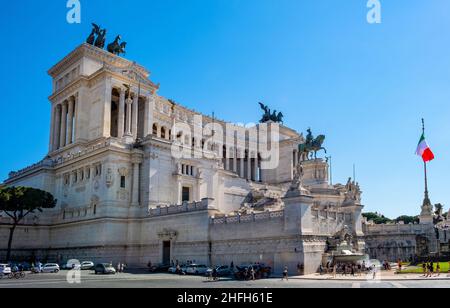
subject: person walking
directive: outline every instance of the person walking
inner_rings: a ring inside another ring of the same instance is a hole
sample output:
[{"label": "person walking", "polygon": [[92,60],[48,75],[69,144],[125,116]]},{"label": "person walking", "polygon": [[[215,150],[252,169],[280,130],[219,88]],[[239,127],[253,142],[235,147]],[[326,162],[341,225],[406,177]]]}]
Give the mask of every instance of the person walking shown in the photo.
[{"label": "person walking", "polygon": [[283,272],[283,276],[282,280],[283,282],[285,278],[287,282],[288,280],[289,282],[288,275],[288,268],[286,265]]},{"label": "person walking", "polygon": [[438,261],[436,268],[437,277],[440,277],[441,271],[440,263]]},{"label": "person walking", "polygon": [[251,280],[253,280],[254,282],[255,278],[255,271],[253,265],[250,269]]},{"label": "person walking", "polygon": [[425,277],[427,277],[427,263],[424,262],[422,265],[423,275]]}]

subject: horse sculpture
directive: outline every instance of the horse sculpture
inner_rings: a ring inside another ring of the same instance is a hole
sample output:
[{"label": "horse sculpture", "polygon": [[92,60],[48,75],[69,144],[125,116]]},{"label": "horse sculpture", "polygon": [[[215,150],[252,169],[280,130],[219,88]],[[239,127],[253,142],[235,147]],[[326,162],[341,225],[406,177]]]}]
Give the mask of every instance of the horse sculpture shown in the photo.
[{"label": "horse sculpture", "polygon": [[284,116],[281,112],[277,113],[276,109],[272,112],[271,113],[271,109],[267,106],[260,102],[259,104],[261,108],[264,112],[262,119],[261,118],[260,123],[265,123],[271,121],[275,122],[276,123],[283,123],[283,120]]},{"label": "horse sculpture", "polygon": [[89,45],[94,45],[97,34],[98,36],[100,32],[100,27],[97,25],[93,23],[92,24],[93,28],[91,33],[89,37],[87,38],[86,43],[91,44]]},{"label": "horse sculpture", "polygon": [[306,138],[306,142],[304,144],[300,144],[299,147],[299,151],[301,155],[305,155],[305,153],[309,160],[310,159],[317,159],[317,153],[322,150],[327,154],[327,150],[323,147],[323,144],[326,138],[325,135],[320,135],[316,138],[313,137],[311,129],[308,129],[308,134]]},{"label": "horse sculpture", "polygon": [[121,39],[121,37],[119,34],[112,43],[107,46],[107,51],[116,55],[125,54],[126,42],[119,43]]},{"label": "horse sculpture", "polygon": [[99,30],[98,35],[98,36],[95,42],[95,46],[101,49],[103,49],[105,45],[106,37],[107,30],[105,29],[101,29],[103,30]]}]

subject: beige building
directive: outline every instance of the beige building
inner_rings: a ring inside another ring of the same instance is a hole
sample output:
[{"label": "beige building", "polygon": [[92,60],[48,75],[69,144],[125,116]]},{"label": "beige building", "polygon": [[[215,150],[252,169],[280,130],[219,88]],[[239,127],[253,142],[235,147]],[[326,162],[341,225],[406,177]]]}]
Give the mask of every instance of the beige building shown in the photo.
[{"label": "beige building", "polygon": [[[328,248],[327,241],[346,230],[350,234],[354,251],[364,251],[361,215],[361,192],[357,183],[350,181],[345,185],[329,185],[328,163],[321,159],[308,160],[298,149],[305,141],[304,136],[287,127],[271,122],[245,127],[225,122],[190,110],[157,94],[159,86],[149,80],[150,72],[137,64],[90,45],[82,44],[48,71],[53,81],[53,92],[49,97],[52,112],[48,156],[33,166],[11,173],[5,184],[12,186],[26,186],[47,190],[59,200],[56,208],[27,219],[16,231],[12,254],[17,258],[31,256],[60,262],[75,258],[82,260],[124,262],[132,266],[145,266],[149,260],[155,263],[194,260],[199,263],[218,264],[264,262],[279,271],[287,264],[293,271],[299,263],[304,264],[306,272],[315,272]],[[9,220],[4,217],[0,219],[0,256],[5,253]]]}]

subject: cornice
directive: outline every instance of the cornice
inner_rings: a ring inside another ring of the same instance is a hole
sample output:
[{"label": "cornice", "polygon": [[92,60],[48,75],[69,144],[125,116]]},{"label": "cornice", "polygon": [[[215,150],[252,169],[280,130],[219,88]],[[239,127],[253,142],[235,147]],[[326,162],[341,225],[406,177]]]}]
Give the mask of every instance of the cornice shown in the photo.
[{"label": "cornice", "polygon": [[83,43],[65,57],[54,66],[48,70],[48,74],[54,78],[60,74],[83,56],[92,58],[96,60],[109,64],[120,67],[129,67],[133,66],[139,73],[143,75],[147,78],[150,76],[150,72],[144,68],[144,67],[126,59],[108,52],[104,50],[88,44]]}]

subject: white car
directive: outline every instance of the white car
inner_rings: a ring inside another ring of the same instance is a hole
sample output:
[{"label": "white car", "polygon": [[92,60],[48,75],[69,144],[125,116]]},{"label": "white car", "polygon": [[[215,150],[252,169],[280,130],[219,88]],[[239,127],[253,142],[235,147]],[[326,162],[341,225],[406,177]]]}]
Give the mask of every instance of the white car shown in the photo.
[{"label": "white car", "polygon": [[197,275],[205,275],[208,269],[209,268],[205,265],[202,265],[192,264],[188,266],[187,266],[186,270],[186,274]]},{"label": "white car", "polygon": [[89,261],[85,261],[81,263],[81,270],[93,270],[95,266],[95,264],[93,262]]},{"label": "white car", "polygon": [[7,264],[0,264],[0,276],[3,275],[7,275],[11,274],[12,271],[10,266]]},{"label": "white car", "polygon": [[42,269],[42,273],[58,273],[60,270],[60,268],[58,264],[54,263],[47,263],[49,264],[45,264]]}]

